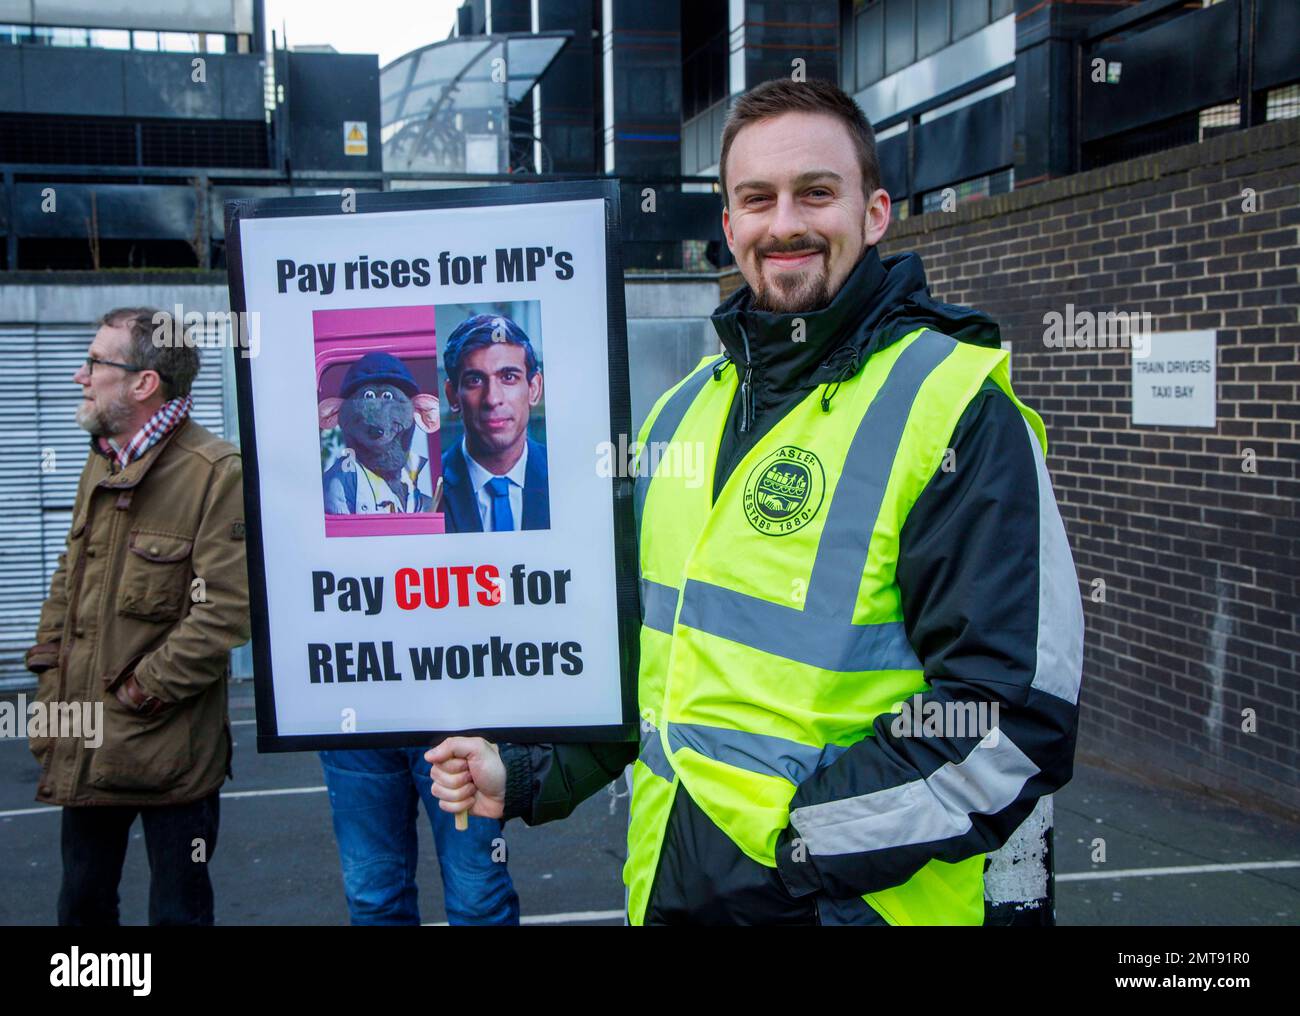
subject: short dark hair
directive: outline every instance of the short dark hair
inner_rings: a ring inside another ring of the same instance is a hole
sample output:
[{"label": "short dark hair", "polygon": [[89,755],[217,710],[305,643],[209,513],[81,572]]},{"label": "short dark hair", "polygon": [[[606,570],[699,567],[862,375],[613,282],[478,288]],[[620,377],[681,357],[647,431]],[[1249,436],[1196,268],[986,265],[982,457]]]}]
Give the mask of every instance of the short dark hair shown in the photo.
[{"label": "short dark hair", "polygon": [[162,391],[166,401],[190,394],[193,381],[200,369],[200,353],[192,342],[186,342],[174,334],[167,343],[155,344],[154,337],[162,321],[168,321],[170,327],[180,329],[181,321],[171,321],[171,315],[151,307],[120,307],[109,311],[98,320],[97,327],[126,328],[129,333],[127,360],[132,367],[156,371],[160,376]]},{"label": "short dark hair", "polygon": [[873,128],[861,109],[849,95],[829,81],[815,80],[801,82],[780,78],[761,83],[741,96],[729,112],[722,132],[719,174],[723,203],[727,208],[729,198],[726,180],[726,167],[729,151],[736,136],[744,126],[790,112],[803,112],[829,114],[838,118],[847,128],[857,151],[862,174],[864,195],[868,196],[881,186],[881,176]]},{"label": "short dark hair", "polygon": [[502,341],[524,348],[527,376],[530,381],[542,368],[527,334],[511,318],[497,314],[478,314],[465,319],[450,334],[445,341],[443,357],[444,371],[453,386],[458,386],[461,367],[464,357],[472,351]]}]

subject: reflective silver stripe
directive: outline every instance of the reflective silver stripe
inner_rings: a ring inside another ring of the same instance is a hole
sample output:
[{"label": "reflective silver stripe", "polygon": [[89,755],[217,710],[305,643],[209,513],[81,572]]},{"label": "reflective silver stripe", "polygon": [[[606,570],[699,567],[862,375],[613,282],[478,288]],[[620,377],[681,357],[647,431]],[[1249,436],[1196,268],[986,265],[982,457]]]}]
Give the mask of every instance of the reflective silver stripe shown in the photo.
[{"label": "reflective silver stripe", "polygon": [[642,619],[643,625],[667,634],[672,635],[678,597],[678,589],[645,579],[640,579]]},{"label": "reflective silver stripe", "polygon": [[1027,781],[1041,771],[1000,728],[993,728],[961,763],[947,762],[928,777],[860,796],[793,809],[790,822],[810,852],[816,855],[843,855],[945,840],[966,834],[971,828],[970,814],[996,814],[1018,799]]},{"label": "reflective silver stripe", "polygon": [[[670,441],[697,395],[712,375],[712,370],[724,357],[719,356],[687,378],[676,392],[667,400],[656,417],[647,435],[646,444],[665,443]],[[639,540],[643,520],[644,506],[652,476],[641,473],[638,455],[638,469],[634,484],[634,509]]]},{"label": "reflective silver stripe", "polygon": [[850,621],[867,560],[871,536],[913,403],[923,383],[938,365],[957,348],[957,341],[927,328],[899,356],[884,383],[866,411],[852,439],[827,515],[805,598],[805,612]]},{"label": "reflective silver stripe", "polygon": [[643,720],[641,724],[641,737],[638,754],[638,759],[656,775],[670,783],[674,778],[675,774],[663,751],[662,740],[657,729]]},{"label": "reflective silver stripe", "polygon": [[667,730],[669,748],[674,753],[684,747],[715,761],[763,775],[784,778],[797,786],[819,769],[831,763],[849,749],[835,745],[817,748],[775,736],[696,724],[669,723]]},{"label": "reflective silver stripe", "polygon": [[925,379],[957,348],[956,340],[926,329],[901,354],[856,429],[825,522],[802,608],[788,606],[694,580],[685,582],[680,620],[683,625],[822,669],[838,671],[923,669],[900,621],[861,626],[851,621],[868,554],[871,536],[912,406]]},{"label": "reflective silver stripe", "polygon": [[1039,590],[1035,673],[1031,687],[1076,705],[1080,687],[1082,671],[1084,620],[1077,574],[1039,441],[1026,419],[1025,424],[1037,468],[1038,486],[1038,576]]},{"label": "reflective silver stripe", "polygon": [[679,617],[681,625],[752,647],[758,650],[812,666],[831,671],[918,670],[923,668],[906,636],[903,622],[861,625],[768,601],[754,596],[688,578]]}]

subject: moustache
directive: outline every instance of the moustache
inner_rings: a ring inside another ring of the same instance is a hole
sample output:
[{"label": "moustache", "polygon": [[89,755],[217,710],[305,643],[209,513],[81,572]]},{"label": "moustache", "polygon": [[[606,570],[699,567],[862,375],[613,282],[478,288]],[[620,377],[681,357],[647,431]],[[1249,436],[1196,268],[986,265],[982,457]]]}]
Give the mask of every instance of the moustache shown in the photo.
[{"label": "moustache", "polygon": [[828,244],[824,241],[811,242],[806,241],[794,243],[774,244],[755,249],[760,257],[772,254],[795,253],[814,253],[825,254],[828,250]]}]

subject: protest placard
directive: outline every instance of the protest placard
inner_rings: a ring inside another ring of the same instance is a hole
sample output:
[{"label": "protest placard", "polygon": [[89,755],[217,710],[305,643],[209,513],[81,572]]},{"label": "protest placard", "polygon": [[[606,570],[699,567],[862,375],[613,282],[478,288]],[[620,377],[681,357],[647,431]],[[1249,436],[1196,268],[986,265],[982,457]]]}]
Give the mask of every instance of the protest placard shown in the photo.
[{"label": "protest placard", "polygon": [[235,350],[245,491],[259,751],[418,745],[451,733],[475,732],[500,740],[601,740],[633,737],[638,600],[631,478],[598,468],[599,454],[631,427],[616,185],[596,182],[238,201],[226,207],[231,307],[258,322],[257,356]]}]

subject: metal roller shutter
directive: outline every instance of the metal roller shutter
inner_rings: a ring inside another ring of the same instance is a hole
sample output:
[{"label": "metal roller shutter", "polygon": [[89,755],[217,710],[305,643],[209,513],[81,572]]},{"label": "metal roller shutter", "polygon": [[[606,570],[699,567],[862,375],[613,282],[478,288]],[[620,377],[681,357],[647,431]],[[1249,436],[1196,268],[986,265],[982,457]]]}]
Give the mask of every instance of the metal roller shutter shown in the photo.
[{"label": "metal roller shutter", "polygon": [[42,553],[42,518],[39,407],[34,333],[30,328],[4,327],[0,329],[0,355],[6,367],[0,374],[0,433],[4,433],[4,450],[0,457],[0,496],[5,504],[0,532],[0,657],[0,677],[20,676],[23,654],[32,643],[47,576]]},{"label": "metal roller shutter", "polygon": [[[78,480],[88,452],[88,436],[74,421],[81,390],[72,380],[94,333],[85,323],[61,325],[12,325],[0,327],[0,357],[7,367],[0,374],[0,433],[5,434],[5,452],[0,457],[0,496],[5,506],[0,540],[0,683],[30,678],[22,663],[25,651],[33,643],[40,610],[66,540]],[[222,437],[226,436],[223,385],[228,348],[200,348],[201,368],[193,388],[195,421]]]}]

